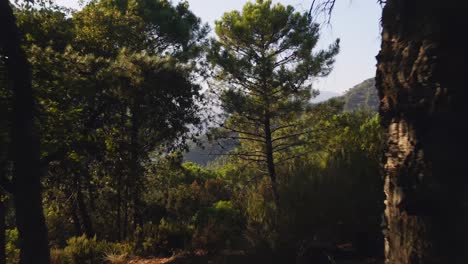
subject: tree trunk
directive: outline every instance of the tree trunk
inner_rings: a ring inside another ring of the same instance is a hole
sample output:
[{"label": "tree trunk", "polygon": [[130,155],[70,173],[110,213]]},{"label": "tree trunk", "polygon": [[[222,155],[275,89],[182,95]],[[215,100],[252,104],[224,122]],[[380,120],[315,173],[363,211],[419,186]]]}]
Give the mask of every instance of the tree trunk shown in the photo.
[{"label": "tree trunk", "polygon": [[39,164],[39,143],[34,130],[34,102],[32,93],[31,74],[29,64],[21,47],[20,36],[12,9],[7,0],[0,0],[0,23],[1,27],[0,40],[4,53],[8,58],[6,64],[9,79],[13,88],[13,118],[12,122],[13,170],[13,192],[17,226],[20,238],[20,264],[50,264],[50,259],[46,226],[42,206],[41,184],[40,180],[41,172]]},{"label": "tree trunk", "polygon": [[271,182],[273,196],[277,209],[280,209],[280,199],[277,187],[277,182],[275,166],[273,153],[273,149],[272,136],[270,124],[270,117],[268,113],[265,116],[264,126],[265,134],[266,151],[267,165],[269,175]]},{"label": "tree trunk", "polygon": [[121,220],[122,202],[121,192],[122,186],[121,182],[122,180],[121,171],[119,172],[117,172],[117,200],[116,209],[117,213],[116,217],[116,221],[118,233],[117,240],[118,242],[122,241],[123,237],[122,230],[122,218]]},{"label": "tree trunk", "polygon": [[434,0],[388,0],[385,5],[382,20],[382,46],[379,54],[376,84],[381,101],[380,109],[383,125],[387,128],[388,136],[385,170],[386,219],[385,242],[386,263],[398,264],[439,263],[464,263],[468,260],[467,225],[467,189],[468,177],[466,177],[466,137],[464,125],[468,112],[466,77],[468,70],[468,50],[465,43],[460,36],[468,27],[463,3],[453,0],[444,1]]},{"label": "tree trunk", "polygon": [[136,248],[138,249],[142,248],[143,240],[141,229],[143,226],[141,193],[142,177],[142,170],[140,162],[140,148],[138,135],[140,128],[140,124],[139,119],[141,116],[139,95],[136,93],[133,103],[132,109],[130,138],[131,142],[130,147],[131,148],[130,173],[133,177],[132,204],[133,202],[133,231],[136,236]]},{"label": "tree trunk", "polygon": [[128,202],[130,198],[128,185],[125,185],[124,194],[125,198],[123,203],[124,217],[122,230],[123,232],[123,238],[125,241],[128,237],[129,215],[129,202]]},{"label": "tree trunk", "polygon": [[6,225],[5,221],[6,213],[5,197],[1,190],[0,191],[0,264],[6,264]]},{"label": "tree trunk", "polygon": [[[76,199],[78,212],[80,216],[82,225],[82,229],[88,238],[89,237],[94,237],[95,233],[90,215],[83,196],[82,189],[81,181],[81,177],[85,177],[84,175],[88,173],[87,171],[83,172],[80,174],[75,174],[76,194]],[[87,166],[84,170],[88,170]]]},{"label": "tree trunk", "polygon": [[84,232],[83,233],[81,222],[78,216],[78,208],[77,203],[74,199],[70,199],[70,203],[71,205],[70,209],[73,223],[75,230],[75,236],[81,236]]}]

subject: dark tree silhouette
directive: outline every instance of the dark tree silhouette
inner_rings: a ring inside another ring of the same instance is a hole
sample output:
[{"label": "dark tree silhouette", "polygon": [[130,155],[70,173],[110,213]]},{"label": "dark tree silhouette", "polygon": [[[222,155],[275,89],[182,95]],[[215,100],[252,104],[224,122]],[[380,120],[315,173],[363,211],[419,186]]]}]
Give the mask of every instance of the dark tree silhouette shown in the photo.
[{"label": "dark tree silhouette", "polygon": [[50,262],[47,233],[42,207],[42,201],[40,177],[39,150],[38,141],[34,129],[34,103],[31,82],[31,71],[24,52],[21,47],[19,32],[12,9],[8,0],[0,0],[0,45],[5,56],[5,61],[8,79],[13,90],[13,102],[12,129],[11,133],[12,143],[13,178],[12,188],[16,213],[16,221],[20,237],[20,264],[46,264]]}]

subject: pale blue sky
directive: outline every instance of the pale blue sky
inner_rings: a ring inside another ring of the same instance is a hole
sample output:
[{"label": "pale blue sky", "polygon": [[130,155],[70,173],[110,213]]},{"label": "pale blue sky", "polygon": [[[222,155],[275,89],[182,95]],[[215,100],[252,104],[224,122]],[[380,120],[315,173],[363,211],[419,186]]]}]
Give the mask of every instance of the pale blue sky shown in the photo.
[{"label": "pale blue sky", "polygon": [[[323,48],[327,46],[337,38],[341,38],[341,52],[337,57],[333,72],[327,77],[316,82],[316,88],[320,90],[332,91],[341,93],[364,80],[375,75],[376,56],[380,47],[379,21],[381,13],[381,7],[377,4],[377,0],[338,0],[332,17],[331,25],[325,26],[322,30],[322,36],[318,46]],[[224,12],[230,11],[235,9],[240,10],[248,0],[188,0],[189,3],[194,13],[200,17],[203,21],[208,23],[212,26],[214,21],[220,18]],[[312,0],[272,0],[275,2],[279,2],[285,5],[291,5],[299,11],[307,11]],[[70,7],[79,8],[78,0],[58,0],[55,2]]]}]

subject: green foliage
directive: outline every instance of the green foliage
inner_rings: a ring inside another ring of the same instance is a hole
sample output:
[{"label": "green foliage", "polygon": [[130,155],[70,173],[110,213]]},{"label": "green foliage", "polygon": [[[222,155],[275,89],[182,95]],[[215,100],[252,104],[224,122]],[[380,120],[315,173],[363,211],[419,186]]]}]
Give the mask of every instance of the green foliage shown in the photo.
[{"label": "green foliage", "polygon": [[193,235],[192,244],[194,248],[200,248],[213,251],[239,246],[242,236],[241,236],[244,226],[243,219],[239,210],[235,208],[231,201],[218,201],[211,206],[200,210],[194,217],[195,230]]},{"label": "green foliage", "polygon": [[375,85],[375,78],[370,78],[357,85],[350,89],[341,97],[345,101],[344,109],[345,111],[362,110],[368,110],[377,111],[379,104],[379,99]]},{"label": "green foliage", "polygon": [[97,241],[96,237],[92,238],[88,238],[84,235],[79,237],[73,237],[67,240],[67,245],[64,250],[66,255],[70,256],[72,264],[85,263],[89,263],[89,264],[102,262],[104,257],[104,253],[106,249],[107,245],[104,244]]},{"label": "green foliage", "polygon": [[202,25],[200,19],[191,12],[186,2],[181,2],[175,6],[170,1],[164,0],[152,1],[148,0],[132,1],[106,1],[93,1],[82,10],[74,15],[77,46],[81,51],[102,54],[106,56],[115,56],[121,48],[125,47],[133,51],[145,50],[153,54],[171,54],[185,60],[197,55],[200,51],[200,45],[204,42],[204,38],[207,33],[207,26]]},{"label": "green foliage", "polygon": [[145,239],[143,245],[145,254],[162,255],[167,255],[176,250],[191,247],[208,249],[212,245],[216,245],[216,249],[238,246],[242,229],[243,218],[239,210],[234,208],[232,202],[228,201],[233,195],[228,188],[228,184],[217,171],[203,168],[193,163],[182,163],[181,156],[171,155],[157,161],[149,168],[148,181],[154,188],[145,195],[145,202],[149,205],[147,215],[152,219],[150,223],[144,225],[142,232]]},{"label": "green foliage", "polygon": [[249,186],[243,195],[243,200],[245,201],[242,205],[241,203],[247,222],[246,230],[244,232],[250,248],[260,251],[269,251],[278,249],[279,236],[277,228],[277,220],[278,214],[270,188],[270,184],[268,180],[264,178],[259,179],[254,186]]},{"label": "green foliage", "polygon": [[278,174],[288,176],[280,178],[279,191],[282,198],[280,210],[281,214],[277,216],[268,181],[261,177],[255,184],[244,186],[235,193],[247,221],[244,233],[252,248],[259,250],[274,250],[284,252],[296,252],[299,242],[316,240],[326,243],[351,243],[363,254],[380,251],[379,244],[368,243],[368,241],[381,241],[380,223],[383,206],[382,180],[379,176],[380,172],[380,160],[383,150],[383,133],[378,116],[370,112],[356,112],[342,113],[339,101],[316,105],[309,114],[314,117],[314,122],[334,128],[313,135],[311,139],[317,143],[305,146],[308,155],[289,160],[287,164],[281,167]]},{"label": "green foliage", "polygon": [[17,19],[19,28],[20,28],[25,39],[23,40],[28,46],[35,45],[44,48],[50,47],[58,51],[63,51],[70,43],[74,36],[73,28],[73,24],[65,9],[57,8],[47,8],[43,7],[39,9],[21,9],[15,14]]},{"label": "green foliage", "polygon": [[[216,24],[217,39],[206,42],[207,29],[183,1],[176,4],[166,0],[135,0],[123,1],[98,0],[89,2],[81,11],[70,13],[60,8],[16,9],[18,24],[24,34],[23,44],[31,63],[36,106],[36,120],[41,143],[41,166],[47,173],[43,179],[45,216],[49,233],[53,262],[63,264],[121,262],[133,254],[152,256],[161,255],[167,256],[179,250],[202,249],[215,253],[224,249],[244,249],[286,252],[294,251],[300,241],[318,239],[334,242],[351,242],[364,250],[371,246],[360,242],[381,240],[379,226],[382,203],[381,180],[378,176],[383,137],[378,116],[366,111],[343,112],[343,100],[332,100],[314,105],[308,102],[315,94],[311,86],[314,78],[328,75],[339,48],[338,41],[325,50],[315,50],[319,35],[319,25],[315,24],[309,14],[296,12],[293,7],[260,0],[247,3],[241,11],[227,12]],[[224,111],[221,127],[216,131],[230,146],[223,157],[205,167],[192,163],[184,163],[179,150],[201,125],[204,100],[198,78],[205,70],[204,51],[214,76],[213,81]],[[3,58],[0,54],[0,170],[8,172],[8,153],[11,99],[4,77]],[[18,261],[18,231],[10,228],[7,232],[7,254],[10,263]],[[272,180],[265,177],[267,159],[275,165],[277,190],[282,200],[278,206],[272,193]],[[9,214],[8,228],[12,227],[13,215]],[[362,236],[368,230],[369,237]]]},{"label": "green foliage", "polygon": [[7,229],[5,233],[6,244],[5,247],[6,257],[7,263],[18,263],[19,261],[20,250],[19,247],[19,236],[18,231],[15,227],[15,229]]},{"label": "green foliage", "polygon": [[224,112],[220,128],[213,132],[215,138],[236,140],[241,145],[226,155],[233,156],[245,162],[243,166],[250,166],[267,174],[271,180],[271,189],[274,194],[276,205],[280,202],[276,185],[282,175],[276,175],[279,166],[296,156],[305,154],[303,146],[308,144],[306,137],[316,129],[323,129],[318,125],[309,123],[304,114],[310,106],[309,101],[314,95],[311,79],[328,75],[334,62],[334,58],[339,50],[339,39],[326,50],[315,50],[319,35],[319,25],[314,22],[310,14],[296,12],[292,6],[273,5],[271,1],[258,0],[246,4],[241,11],[227,12],[216,24],[215,31],[218,38],[212,39],[208,57],[215,79],[214,92],[218,97]]},{"label": "green foliage", "polygon": [[151,223],[148,223],[143,226],[143,238],[144,236],[143,248],[140,254],[143,255],[171,255],[172,252],[183,249],[188,247],[192,234],[192,228],[188,225],[175,220],[162,218],[159,223],[160,224],[155,225]]},{"label": "green foliage", "polygon": [[[318,25],[312,22],[312,18],[306,13],[302,14],[295,12],[292,6],[285,7],[280,4],[272,5],[271,1],[257,1],[253,3],[247,3],[241,13],[237,11],[226,13],[221,20],[217,21],[215,30],[219,40],[213,40],[209,58],[214,67],[219,79],[231,83],[223,96],[224,107],[229,113],[236,112],[240,114],[255,114],[254,110],[263,110],[263,107],[268,107],[273,115],[284,111],[286,106],[291,111],[299,103],[307,102],[311,95],[310,78],[329,74],[334,57],[338,51],[338,41],[327,50],[312,52],[318,39]],[[262,101],[265,105],[261,105]]]},{"label": "green foliage", "polygon": [[52,248],[50,252],[51,262],[51,264],[71,264],[73,263],[69,256],[70,255],[67,255],[63,249]]},{"label": "green foliage", "polygon": [[71,264],[93,264],[104,263],[105,257],[110,254],[123,255],[130,255],[133,251],[133,247],[127,244],[114,243],[110,243],[106,241],[98,241],[96,237],[88,238],[84,235],[77,237],[73,237],[67,240],[67,246],[64,248],[63,253],[58,252],[59,257],[65,260],[68,259]]},{"label": "green foliage", "polygon": [[59,192],[55,189],[54,194],[56,200],[48,200],[52,197],[49,192],[46,192],[44,201],[45,203],[44,214],[47,226],[48,226],[49,239],[51,244],[57,247],[61,247],[65,246],[67,241],[70,237],[75,235],[72,223],[68,219],[69,212],[66,204],[59,202],[63,199],[64,201],[66,198],[61,196]]},{"label": "green foliage", "polygon": [[[18,24],[25,36],[23,43],[32,67],[33,85],[37,107],[37,120],[41,142],[41,162],[48,173],[43,182],[45,189],[46,220],[49,225],[49,237],[54,246],[63,247],[68,238],[86,233],[90,236],[96,233],[100,237],[110,240],[129,239],[143,220],[145,208],[152,205],[143,203],[145,186],[144,166],[149,163],[151,154],[178,148],[190,135],[189,127],[196,127],[201,121],[198,114],[201,103],[200,86],[195,83],[195,73],[198,67],[194,60],[200,56],[201,46],[205,41],[207,29],[191,11],[186,3],[174,4],[168,1],[122,1],[92,1],[81,11],[70,13],[60,8],[17,8]],[[8,141],[8,135],[3,136],[8,125],[2,115],[0,123],[0,142]],[[9,100],[7,91],[0,90],[1,100]],[[5,154],[2,147],[0,158]]]},{"label": "green foliage", "polygon": [[105,257],[106,263],[113,264],[126,264],[128,259],[128,256],[125,254],[119,254],[109,253],[111,254],[106,254],[106,259]]}]

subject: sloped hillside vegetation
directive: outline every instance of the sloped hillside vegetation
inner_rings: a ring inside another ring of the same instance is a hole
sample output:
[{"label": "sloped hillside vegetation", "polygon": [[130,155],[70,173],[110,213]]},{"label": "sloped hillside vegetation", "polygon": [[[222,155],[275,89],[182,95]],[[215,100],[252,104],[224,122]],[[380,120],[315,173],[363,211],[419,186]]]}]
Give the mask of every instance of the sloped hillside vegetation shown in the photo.
[{"label": "sloped hillside vegetation", "polygon": [[345,103],[344,106],[344,111],[365,110],[377,111],[379,105],[379,101],[377,91],[375,87],[375,78],[369,78],[361,83],[349,89],[342,97]]}]

